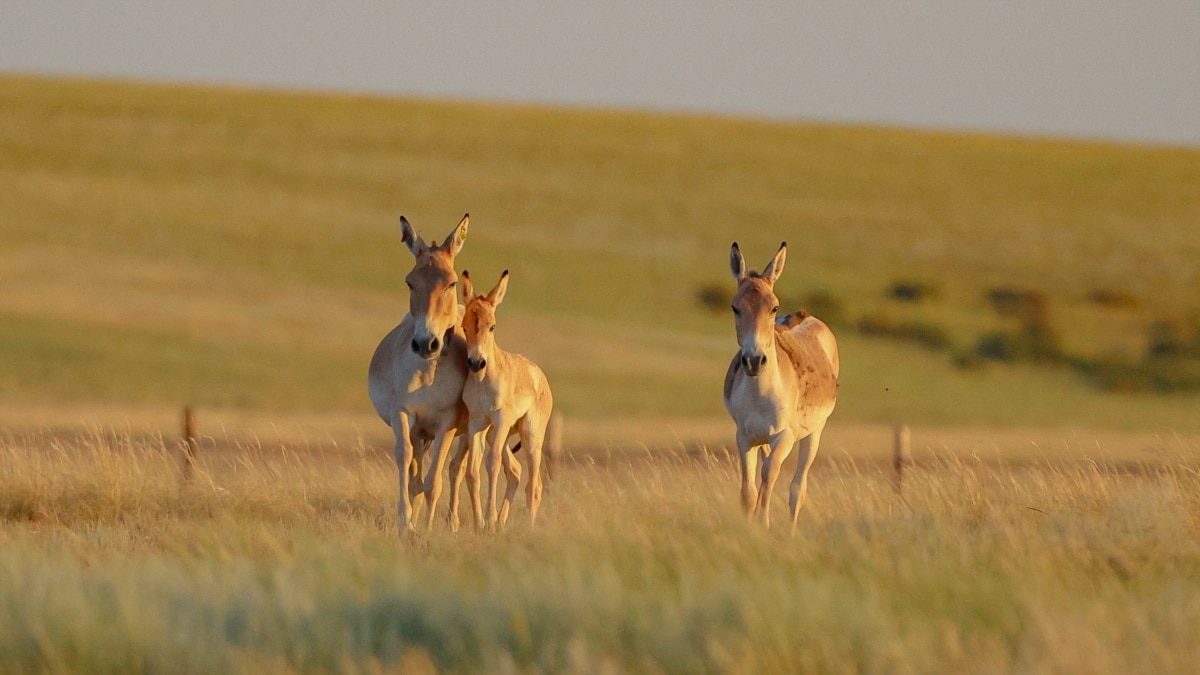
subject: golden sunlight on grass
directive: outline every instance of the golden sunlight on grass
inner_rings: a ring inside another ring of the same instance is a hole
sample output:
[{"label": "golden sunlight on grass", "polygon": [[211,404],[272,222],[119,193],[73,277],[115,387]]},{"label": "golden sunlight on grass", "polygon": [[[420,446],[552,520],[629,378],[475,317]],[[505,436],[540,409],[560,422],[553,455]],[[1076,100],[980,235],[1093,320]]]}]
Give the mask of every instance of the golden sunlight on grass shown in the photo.
[{"label": "golden sunlight on grass", "polygon": [[120,670],[124,672],[243,671],[398,671],[426,666],[445,671],[498,670],[713,672],[781,671],[1029,672],[1185,672],[1200,654],[1192,634],[1200,616],[1200,477],[1196,443],[1179,440],[1148,460],[1098,462],[1075,458],[1007,464],[926,452],[898,496],[882,462],[844,457],[819,462],[797,535],[746,525],[737,508],[735,465],[723,450],[596,451],[568,458],[547,496],[538,528],[530,530],[520,501],[508,530],[498,535],[448,531],[443,523],[406,541],[396,535],[394,470],[386,454],[359,443],[229,439],[206,449],[192,482],[181,483],[175,442],[148,434],[98,427],[80,435],[9,435],[0,444],[0,652],[7,672]]}]

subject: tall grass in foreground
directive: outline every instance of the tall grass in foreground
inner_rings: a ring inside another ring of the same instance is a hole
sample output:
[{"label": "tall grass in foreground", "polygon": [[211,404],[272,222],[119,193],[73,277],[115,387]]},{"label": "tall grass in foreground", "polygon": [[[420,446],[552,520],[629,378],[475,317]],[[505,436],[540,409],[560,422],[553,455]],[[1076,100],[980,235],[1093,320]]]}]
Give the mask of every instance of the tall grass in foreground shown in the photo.
[{"label": "tall grass in foreground", "polygon": [[398,538],[394,512],[396,485],[390,459],[360,446],[327,450],[246,443],[206,455],[192,484],[180,485],[174,450],[161,440],[101,429],[77,438],[11,437],[0,442],[0,661],[5,672],[337,672],[423,671],[703,672],[1051,672],[1186,671],[1200,658],[1200,482],[1196,447],[1120,473],[1096,464],[991,466],[948,458],[909,475],[901,498],[878,467],[826,459],[817,468],[797,535],[746,525],[738,512],[735,467],[725,456],[666,451],[577,459],[551,485],[536,531],[527,527],[522,503],[504,534],[451,533],[441,526],[408,542]]}]

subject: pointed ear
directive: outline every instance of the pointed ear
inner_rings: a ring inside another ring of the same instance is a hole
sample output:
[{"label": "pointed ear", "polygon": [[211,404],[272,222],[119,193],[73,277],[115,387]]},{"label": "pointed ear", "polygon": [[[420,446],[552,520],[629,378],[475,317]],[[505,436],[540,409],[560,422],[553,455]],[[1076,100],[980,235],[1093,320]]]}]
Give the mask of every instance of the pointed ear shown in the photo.
[{"label": "pointed ear", "polygon": [[447,249],[452,257],[457,255],[465,242],[468,232],[469,214],[465,214],[461,221],[449,235],[443,243],[442,248]]},{"label": "pointed ear", "polygon": [[461,297],[464,305],[470,302],[474,297],[474,291],[473,284],[469,276],[468,271],[464,269],[460,278],[458,286],[459,286]]},{"label": "pointed ear", "polygon": [[503,300],[507,290],[509,279],[509,270],[504,270],[497,285],[487,296],[490,303],[494,306],[498,306]]},{"label": "pointed ear", "polygon": [[400,229],[403,241],[414,256],[418,256],[428,250],[426,243],[416,234],[406,218],[402,215],[400,218]]},{"label": "pointed ear", "polygon": [[739,282],[746,277],[746,270],[743,256],[736,242],[733,242],[730,253],[730,266],[732,274],[735,280]]},{"label": "pointed ear", "polygon": [[762,275],[767,281],[773,285],[780,276],[783,270],[786,258],[786,242],[782,242],[779,250],[772,260],[764,270]]}]

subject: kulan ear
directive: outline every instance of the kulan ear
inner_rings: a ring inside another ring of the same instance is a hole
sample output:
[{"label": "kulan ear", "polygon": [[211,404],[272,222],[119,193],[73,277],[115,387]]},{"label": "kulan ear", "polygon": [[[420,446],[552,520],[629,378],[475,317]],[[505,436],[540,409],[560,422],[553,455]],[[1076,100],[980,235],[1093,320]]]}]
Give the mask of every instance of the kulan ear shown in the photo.
[{"label": "kulan ear", "polygon": [[786,242],[782,242],[779,250],[772,260],[763,271],[762,275],[767,281],[773,285],[780,276],[783,270],[786,258],[786,251],[787,247]]},{"label": "kulan ear", "polygon": [[428,246],[415,232],[403,214],[400,218],[400,229],[403,241],[414,256],[418,256],[428,250]]},{"label": "kulan ear", "polygon": [[460,222],[448,236],[442,246],[453,257],[457,255],[465,242],[468,232],[469,214],[465,214]]},{"label": "kulan ear", "polygon": [[494,306],[498,306],[503,300],[506,294],[509,280],[509,270],[504,270],[497,285],[488,295],[489,302]]},{"label": "kulan ear", "polygon": [[464,305],[468,303],[474,298],[474,291],[473,284],[469,276],[468,271],[464,269],[460,278],[458,286],[460,290],[461,297]]},{"label": "kulan ear", "polygon": [[740,251],[738,244],[735,241],[732,245],[730,253],[730,268],[735,281],[741,282],[746,276],[746,269],[743,255]]}]

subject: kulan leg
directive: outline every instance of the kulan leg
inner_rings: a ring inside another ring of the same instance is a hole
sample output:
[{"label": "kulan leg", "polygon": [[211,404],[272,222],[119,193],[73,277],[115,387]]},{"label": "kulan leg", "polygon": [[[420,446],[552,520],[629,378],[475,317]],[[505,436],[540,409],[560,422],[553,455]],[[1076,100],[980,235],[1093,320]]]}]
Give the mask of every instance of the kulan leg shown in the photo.
[{"label": "kulan leg", "polygon": [[459,435],[453,444],[452,453],[449,463],[450,482],[449,493],[449,504],[448,521],[452,531],[458,532],[460,521],[458,513],[460,503],[461,488],[469,463],[468,451],[469,447],[466,435]]},{"label": "kulan leg", "polygon": [[798,519],[799,512],[805,501],[808,485],[808,475],[812,464],[816,457],[823,428],[819,428],[800,440],[796,471],[790,487],[790,497],[789,501],[792,531],[794,532]]},{"label": "kulan leg", "polygon": [[466,461],[467,469],[467,483],[476,530],[483,530],[485,522],[484,518],[480,479],[482,459],[486,449],[487,426],[474,431],[469,432],[466,449],[468,456]]},{"label": "kulan leg", "polygon": [[401,532],[413,531],[413,505],[409,490],[410,472],[414,462],[414,447],[410,436],[411,426],[409,417],[402,413],[396,413],[391,422],[395,437],[394,456],[398,472],[400,497],[397,506],[397,510]]},{"label": "kulan leg", "polygon": [[546,420],[539,423],[527,420],[522,426],[522,445],[528,449],[528,454],[523,457],[525,472],[528,476],[526,483],[526,491],[527,505],[530,511],[530,522],[532,527],[535,523],[542,498],[543,489],[541,471],[544,439],[546,432]]},{"label": "kulan leg", "polygon": [[520,483],[522,470],[520,463],[515,457],[513,452],[507,448],[507,441],[500,444],[500,450],[503,460],[503,467],[506,477],[506,484],[505,495],[501,504],[499,515],[499,522],[502,527],[506,523]]},{"label": "kulan leg", "polygon": [[752,446],[749,441],[743,434],[739,433],[737,436],[740,464],[741,492],[741,500],[744,512],[748,516],[752,515],[755,509],[757,493],[755,485],[758,463],[758,457],[757,448]]},{"label": "kulan leg", "polygon": [[412,507],[410,520],[415,525],[420,519],[423,506],[425,505],[425,495],[423,481],[423,463],[428,454],[429,439],[420,435],[414,428],[409,433],[410,442],[413,449],[413,457],[408,470],[408,492]]},{"label": "kulan leg", "polygon": [[771,448],[769,454],[764,458],[763,482],[760,487],[758,508],[764,526],[769,528],[769,514],[771,498],[775,484],[780,475],[783,464],[790,454],[795,443],[795,435],[790,431],[784,430],[771,439]]},{"label": "kulan leg", "polygon": [[431,447],[432,454],[425,478],[424,489],[428,505],[427,528],[432,529],[436,508],[442,487],[442,476],[450,448],[454,440],[454,429],[440,431],[434,438]]},{"label": "kulan leg", "polygon": [[488,527],[494,529],[499,519],[498,503],[499,495],[499,476],[504,460],[504,446],[506,434],[499,430],[506,428],[494,422],[484,460],[484,467],[487,474],[488,490],[486,520]]}]

